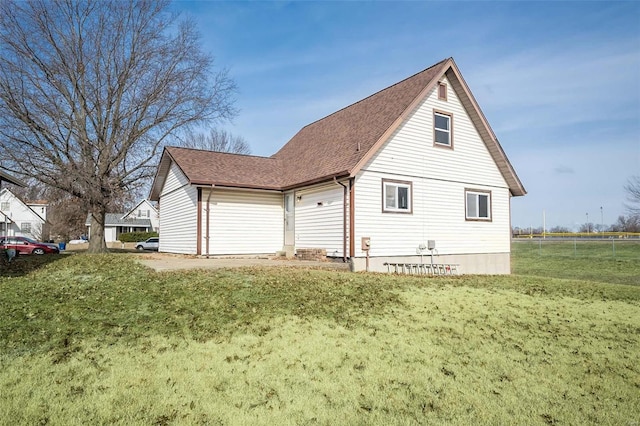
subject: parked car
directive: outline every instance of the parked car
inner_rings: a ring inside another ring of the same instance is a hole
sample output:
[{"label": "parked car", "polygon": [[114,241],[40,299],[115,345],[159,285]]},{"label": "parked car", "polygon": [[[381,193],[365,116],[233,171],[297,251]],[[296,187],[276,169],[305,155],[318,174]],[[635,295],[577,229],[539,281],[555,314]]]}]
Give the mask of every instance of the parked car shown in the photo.
[{"label": "parked car", "polygon": [[150,238],[145,241],[136,243],[136,249],[140,251],[147,250],[151,250],[158,251],[159,247],[159,237],[153,237],[151,238]]},{"label": "parked car", "polygon": [[17,254],[32,254],[41,255],[47,253],[59,253],[59,249],[57,245],[50,243],[45,243],[39,242],[30,238],[19,236],[2,236],[0,239],[0,248],[15,249]]}]

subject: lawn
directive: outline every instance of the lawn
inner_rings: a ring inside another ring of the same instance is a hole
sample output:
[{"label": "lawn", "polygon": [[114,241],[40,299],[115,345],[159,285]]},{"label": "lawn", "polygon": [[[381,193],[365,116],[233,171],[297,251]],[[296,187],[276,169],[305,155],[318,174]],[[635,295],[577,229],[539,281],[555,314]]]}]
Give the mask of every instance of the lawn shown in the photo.
[{"label": "lawn", "polygon": [[609,259],[609,264],[552,260],[550,267],[538,268],[539,252],[514,249],[514,275],[497,277],[466,276],[432,278],[278,268],[155,273],[134,262],[127,254],[51,256],[32,265],[27,258],[0,272],[0,424],[298,424],[595,424],[638,425],[640,414],[640,290],[640,262]]},{"label": "lawn", "polygon": [[513,272],[517,274],[559,278],[576,279],[593,282],[603,282],[634,285],[640,285],[640,240],[595,240],[590,241],[572,240],[539,240],[517,240],[512,245],[512,260]]}]

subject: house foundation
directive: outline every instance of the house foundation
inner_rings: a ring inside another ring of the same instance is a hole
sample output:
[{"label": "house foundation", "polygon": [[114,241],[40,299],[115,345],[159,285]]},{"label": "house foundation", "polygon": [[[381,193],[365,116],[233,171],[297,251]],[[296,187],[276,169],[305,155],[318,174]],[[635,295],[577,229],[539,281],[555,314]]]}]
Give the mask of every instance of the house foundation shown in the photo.
[{"label": "house foundation", "polygon": [[[457,269],[459,274],[473,274],[496,275],[510,274],[511,270],[510,265],[510,253],[479,253],[475,254],[465,254],[433,255],[433,264],[453,264],[458,265]],[[388,272],[388,268],[384,263],[431,264],[431,255],[414,255],[412,256],[373,256],[369,257],[369,272]],[[354,257],[350,259],[352,272],[366,271],[367,258],[363,257]]]}]

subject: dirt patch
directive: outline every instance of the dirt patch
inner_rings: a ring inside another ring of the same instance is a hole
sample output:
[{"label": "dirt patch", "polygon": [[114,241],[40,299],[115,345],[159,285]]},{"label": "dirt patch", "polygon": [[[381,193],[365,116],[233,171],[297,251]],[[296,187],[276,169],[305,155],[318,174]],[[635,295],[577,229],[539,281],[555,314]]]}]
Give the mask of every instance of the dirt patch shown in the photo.
[{"label": "dirt patch", "polygon": [[349,270],[349,264],[341,261],[306,261],[294,259],[272,258],[266,257],[213,257],[207,258],[191,255],[183,255],[163,253],[146,253],[137,255],[136,256],[137,261],[146,266],[158,271],[182,270],[187,269],[206,269],[229,268],[259,266],[279,266],[302,267],[342,270]]}]

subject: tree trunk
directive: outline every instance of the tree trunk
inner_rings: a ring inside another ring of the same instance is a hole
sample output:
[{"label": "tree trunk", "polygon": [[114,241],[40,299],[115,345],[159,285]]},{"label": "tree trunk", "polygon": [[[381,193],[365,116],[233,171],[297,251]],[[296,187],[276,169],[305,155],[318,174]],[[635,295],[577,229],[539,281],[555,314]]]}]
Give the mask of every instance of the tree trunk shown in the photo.
[{"label": "tree trunk", "polygon": [[91,230],[88,253],[106,253],[108,251],[105,239],[105,226],[106,208],[103,206],[96,206],[91,209]]}]

